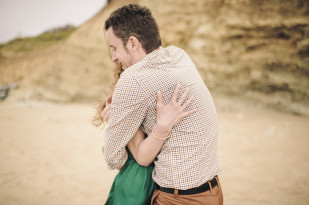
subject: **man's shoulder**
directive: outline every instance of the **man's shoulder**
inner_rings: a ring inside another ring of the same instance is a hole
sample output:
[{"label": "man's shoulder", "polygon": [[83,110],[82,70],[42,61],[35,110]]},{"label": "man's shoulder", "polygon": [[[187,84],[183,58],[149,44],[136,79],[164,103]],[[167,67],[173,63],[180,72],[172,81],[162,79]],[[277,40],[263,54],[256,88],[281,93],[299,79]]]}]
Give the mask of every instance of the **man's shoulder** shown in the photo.
[{"label": "man's shoulder", "polygon": [[178,51],[185,51],[183,49],[173,45],[169,45],[171,46],[168,46],[164,48],[165,50]]},{"label": "man's shoulder", "polygon": [[172,45],[165,47],[164,49],[172,53],[178,54],[181,53],[186,53],[186,51],[179,47]]},{"label": "man's shoulder", "polygon": [[140,69],[137,67],[131,66],[133,67],[131,67],[123,72],[120,77],[116,85],[115,90],[122,92],[124,91],[122,90],[127,90],[128,92],[130,91],[131,93],[136,92],[143,92],[144,88],[143,84],[141,80],[145,74],[137,69]]},{"label": "man's shoulder", "polygon": [[163,69],[164,70],[166,66],[170,64],[175,65],[180,63],[184,60],[188,60],[189,56],[184,50],[178,47],[172,45],[164,48],[162,47],[158,48],[155,52],[153,52],[148,55],[143,59],[125,70],[121,75],[119,82],[119,84],[136,82],[134,83],[140,84],[144,79],[148,80],[157,74],[158,74],[157,70]]},{"label": "man's shoulder", "polygon": [[121,87],[123,86],[128,87],[128,86],[133,88],[137,86],[135,85],[138,85],[138,83],[135,76],[134,72],[130,72],[124,71],[121,75],[116,85],[116,87]]},{"label": "man's shoulder", "polygon": [[169,46],[165,48],[164,49],[164,54],[167,58],[166,59],[170,62],[176,63],[181,61],[186,60],[186,61],[190,59],[191,61],[191,59],[187,52],[181,48],[174,46]]},{"label": "man's shoulder", "polygon": [[137,102],[142,101],[145,97],[144,89],[141,85],[137,80],[135,76],[130,73],[123,73],[125,74],[121,76],[116,85],[113,94],[113,101],[120,103],[118,102],[120,102],[124,105],[131,105]]}]

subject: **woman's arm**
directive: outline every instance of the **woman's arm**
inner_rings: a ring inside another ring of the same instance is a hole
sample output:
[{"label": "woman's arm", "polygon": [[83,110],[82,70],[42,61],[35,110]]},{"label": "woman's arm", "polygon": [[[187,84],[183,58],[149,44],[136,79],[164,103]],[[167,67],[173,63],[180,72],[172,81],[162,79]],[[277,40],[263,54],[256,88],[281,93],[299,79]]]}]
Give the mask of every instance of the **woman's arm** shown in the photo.
[{"label": "woman's arm", "polygon": [[163,104],[162,94],[158,91],[157,106],[157,124],[153,128],[152,132],[146,139],[143,132],[139,129],[127,145],[130,151],[138,163],[143,166],[149,166],[154,160],[160,151],[165,141],[168,137],[171,131],[172,127],[178,124],[182,119],[196,111],[196,109],[186,112],[184,112],[185,108],[193,101],[193,95],[184,103],[185,100],[189,92],[187,88],[177,103],[177,97],[180,89],[180,85],[178,85],[173,93],[171,101],[166,105]]},{"label": "woman's arm", "polygon": [[[164,139],[158,139],[154,137],[153,133],[152,133],[146,138],[145,139],[145,135],[139,128],[138,130],[131,140],[129,142],[127,145],[130,151],[134,157],[138,164],[142,165],[143,166],[149,166],[154,160],[160,151],[165,141]],[[168,136],[170,132],[166,132],[163,136]],[[154,131],[156,136],[161,136],[155,131]],[[159,130],[161,129],[157,127],[158,131]],[[156,126],[154,128],[156,131]]]}]

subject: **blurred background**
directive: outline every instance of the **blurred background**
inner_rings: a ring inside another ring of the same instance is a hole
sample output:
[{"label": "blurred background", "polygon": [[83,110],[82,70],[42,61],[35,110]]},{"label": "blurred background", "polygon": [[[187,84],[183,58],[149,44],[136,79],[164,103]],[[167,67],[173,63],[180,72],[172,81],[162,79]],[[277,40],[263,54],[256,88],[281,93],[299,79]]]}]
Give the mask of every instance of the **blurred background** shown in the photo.
[{"label": "blurred background", "polygon": [[103,26],[105,20],[111,12],[125,4],[134,3],[145,5],[151,9],[160,29],[163,46],[175,45],[185,50],[192,58],[215,100],[220,120],[220,130],[219,149],[224,170],[221,178],[226,204],[309,204],[309,165],[306,161],[309,156],[309,37],[309,2],[305,0],[203,0],[157,0],[61,1],[5,1],[0,2],[1,31],[0,40],[0,158],[3,163],[0,169],[0,204],[102,204],[106,198],[114,176],[117,172],[107,170],[100,150],[103,143],[102,134],[103,130],[94,128],[90,123],[94,110],[92,106],[96,100],[102,98],[113,76],[112,70],[114,66],[109,57],[108,47],[104,37]]}]

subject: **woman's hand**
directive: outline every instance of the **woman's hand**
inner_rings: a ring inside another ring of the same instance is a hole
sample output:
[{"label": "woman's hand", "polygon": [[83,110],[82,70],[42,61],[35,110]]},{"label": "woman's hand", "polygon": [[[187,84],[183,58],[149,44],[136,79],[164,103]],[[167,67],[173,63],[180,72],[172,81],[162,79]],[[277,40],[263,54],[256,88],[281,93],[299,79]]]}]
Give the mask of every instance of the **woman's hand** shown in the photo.
[{"label": "woman's hand", "polygon": [[101,114],[101,115],[103,119],[103,121],[107,123],[110,115],[110,111],[111,105],[112,97],[113,96],[109,95],[106,100],[106,106],[103,110]]},{"label": "woman's hand", "polygon": [[154,126],[151,134],[149,134],[147,138],[144,138],[144,133],[139,129],[127,145],[135,159],[140,165],[145,166],[149,166],[154,160],[157,156],[166,140],[169,136],[171,130],[173,126],[177,125],[182,119],[196,111],[195,109],[185,112],[184,111],[188,105],[192,102],[193,98],[192,96],[185,102],[186,97],[188,96],[189,90],[186,90],[180,98],[178,102],[177,101],[178,94],[181,86],[179,84],[173,93],[171,101],[166,105],[163,104],[163,99],[162,94],[158,91],[157,106],[157,124]]},{"label": "woman's hand", "polygon": [[177,103],[177,99],[181,85],[177,85],[170,102],[166,105],[164,105],[162,95],[160,91],[158,91],[157,98],[157,117],[156,132],[160,132],[163,136],[165,132],[166,133],[170,133],[171,129],[176,125],[183,119],[189,115],[197,111],[197,109],[195,109],[185,112],[184,111],[189,104],[191,103],[194,98],[192,95],[186,102],[184,102],[189,93],[189,89],[187,88],[184,92],[182,96],[180,96],[180,98],[178,102]]}]

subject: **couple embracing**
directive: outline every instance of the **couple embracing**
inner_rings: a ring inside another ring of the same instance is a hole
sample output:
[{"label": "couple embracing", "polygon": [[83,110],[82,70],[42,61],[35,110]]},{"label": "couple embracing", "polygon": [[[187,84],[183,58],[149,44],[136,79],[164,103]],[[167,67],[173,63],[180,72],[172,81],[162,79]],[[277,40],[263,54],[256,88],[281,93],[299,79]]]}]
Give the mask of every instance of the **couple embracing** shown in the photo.
[{"label": "couple embracing", "polygon": [[190,205],[211,204],[219,205],[223,204],[223,197],[218,177],[221,169],[217,151],[218,120],[214,102],[195,65],[185,51],[173,46],[162,48],[158,26],[149,9],[139,5],[131,4],[115,10],[105,22],[106,37],[110,47],[112,60],[119,65],[119,69],[112,95],[107,98],[106,102],[98,111],[107,125],[104,136],[103,154],[109,168],[120,170],[115,178],[107,200],[105,204],[117,205],[172,204],[170,205],[186,204]]}]

